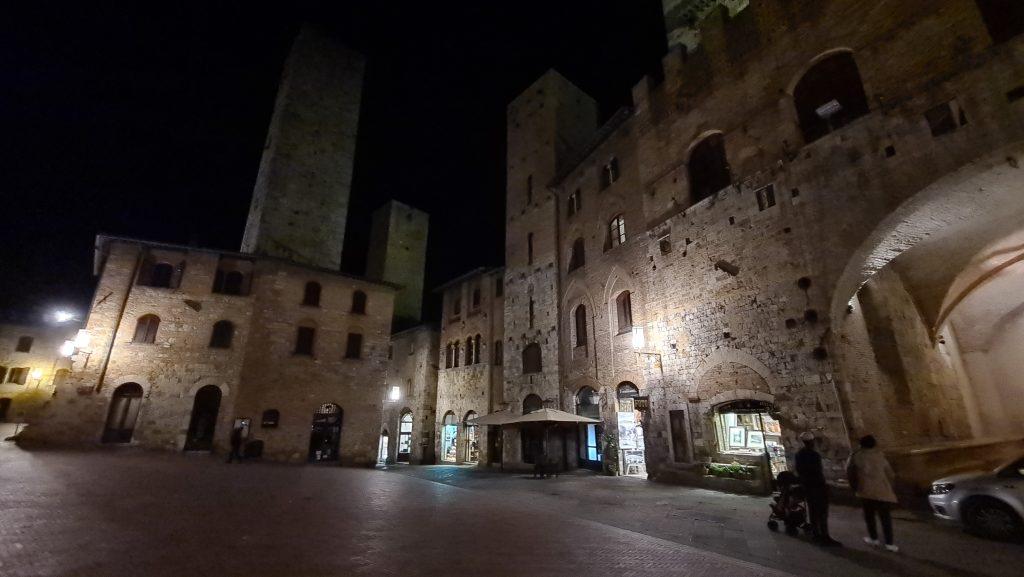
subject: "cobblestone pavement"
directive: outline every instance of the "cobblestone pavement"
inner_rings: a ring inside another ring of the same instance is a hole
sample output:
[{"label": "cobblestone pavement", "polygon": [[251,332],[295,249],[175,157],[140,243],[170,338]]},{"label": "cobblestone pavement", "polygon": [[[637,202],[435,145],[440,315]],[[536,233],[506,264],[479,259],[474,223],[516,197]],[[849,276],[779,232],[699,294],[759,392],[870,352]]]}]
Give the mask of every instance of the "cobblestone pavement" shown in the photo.
[{"label": "cobblestone pavement", "polygon": [[566,517],[585,519],[771,567],[798,575],[839,577],[854,576],[897,575],[905,577],[944,576],[971,577],[1024,575],[1024,544],[992,542],[965,534],[958,528],[935,521],[927,513],[895,512],[895,534],[902,551],[896,555],[863,544],[864,527],[859,509],[833,505],[830,517],[831,533],[846,547],[823,549],[812,545],[804,539],[771,532],[766,527],[768,498],[741,496],[700,489],[663,485],[632,477],[608,477],[580,471],[554,479],[535,480],[526,475],[505,474],[458,466],[415,466],[392,466],[388,471],[461,487],[518,508],[528,504]]},{"label": "cobblestone pavement", "polygon": [[785,576],[781,572],[662,539],[554,511],[542,502],[508,501],[489,491],[476,491],[377,470],[262,464],[229,465],[207,455],[158,454],[127,450],[81,452],[27,451],[0,442],[0,574],[4,577],[43,576],[161,576],[478,575],[527,575],[531,577],[581,575]]}]

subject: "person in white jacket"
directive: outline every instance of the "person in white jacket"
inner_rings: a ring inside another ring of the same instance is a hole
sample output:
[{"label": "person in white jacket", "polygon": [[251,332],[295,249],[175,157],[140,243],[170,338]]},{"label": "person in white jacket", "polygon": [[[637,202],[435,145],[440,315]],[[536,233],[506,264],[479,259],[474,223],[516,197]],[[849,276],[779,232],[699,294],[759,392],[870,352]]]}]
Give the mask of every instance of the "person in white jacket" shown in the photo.
[{"label": "person in white jacket", "polygon": [[866,435],[859,440],[860,448],[850,456],[847,465],[847,473],[848,479],[857,496],[861,499],[868,535],[863,540],[870,545],[879,545],[876,523],[876,515],[881,522],[885,546],[888,551],[896,552],[900,549],[894,544],[891,511],[892,506],[898,502],[893,488],[894,472],[881,449],[877,449],[877,441],[872,435]]}]

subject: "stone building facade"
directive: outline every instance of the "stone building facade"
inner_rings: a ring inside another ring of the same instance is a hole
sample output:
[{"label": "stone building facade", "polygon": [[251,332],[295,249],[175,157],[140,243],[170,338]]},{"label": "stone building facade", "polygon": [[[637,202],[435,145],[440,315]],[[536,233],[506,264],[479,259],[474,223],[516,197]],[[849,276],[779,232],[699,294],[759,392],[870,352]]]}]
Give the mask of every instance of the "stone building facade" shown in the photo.
[{"label": "stone building facade", "polygon": [[79,327],[59,324],[0,324],[0,422],[20,423],[32,419],[52,395],[54,390],[66,379],[70,366],[70,359],[61,352],[67,341],[74,341]]},{"label": "stone building facade", "polygon": [[[965,440],[1020,435],[1022,385],[1009,344],[1021,325],[1020,245],[1024,208],[1018,168],[1023,143],[1024,53],[1020,8],[982,0],[892,3],[855,1],[723,3],[692,18],[672,20],[683,2],[665,1],[671,48],[663,61],[662,74],[642,79],[633,90],[633,103],[598,128],[590,98],[551,71],[509,105],[505,395],[513,410],[531,393],[567,411],[596,410],[604,424],[604,460],[620,471],[684,477],[709,462],[755,463],[766,448],[784,464],[804,430],[818,435],[832,475],[838,475],[853,438],[871,432],[887,447],[920,448]],[[536,342],[543,348],[543,370],[523,374],[524,345]],[[620,433],[628,429],[642,435],[642,465],[631,459]],[[583,460],[587,450],[580,436],[568,460]],[[506,441],[505,459],[516,457]],[[621,426],[633,414],[633,430]]]},{"label": "stone building facade", "polygon": [[504,329],[504,276],[502,268],[477,269],[450,281],[436,289],[442,296],[442,323],[438,361],[438,376],[436,410],[436,447],[438,462],[500,464],[500,439],[497,432],[467,423],[469,419],[491,413],[503,407]]},{"label": "stone building facade", "polygon": [[424,212],[399,202],[391,200],[373,213],[367,269],[368,277],[402,286],[401,291],[396,295],[395,308],[395,332],[417,325],[422,317],[422,306],[429,222],[429,216]]},{"label": "stone building facade", "polygon": [[438,354],[440,334],[434,326],[423,324],[391,335],[387,379],[387,397],[384,403],[381,431],[381,444],[378,462],[388,463],[432,464],[436,462],[435,439],[435,420],[438,382]]}]

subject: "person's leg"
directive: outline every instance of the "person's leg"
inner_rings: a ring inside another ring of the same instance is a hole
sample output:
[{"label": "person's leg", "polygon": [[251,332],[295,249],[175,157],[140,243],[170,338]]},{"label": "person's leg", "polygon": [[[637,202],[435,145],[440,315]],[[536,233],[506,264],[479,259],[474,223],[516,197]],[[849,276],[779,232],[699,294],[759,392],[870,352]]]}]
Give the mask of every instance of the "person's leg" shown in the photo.
[{"label": "person's leg", "polygon": [[868,534],[871,540],[877,542],[878,538],[876,522],[875,518],[876,512],[876,502],[869,499],[862,499],[862,504],[863,512]]},{"label": "person's leg", "polygon": [[812,533],[814,537],[819,539],[823,537],[823,528],[821,522],[822,501],[819,490],[815,489],[806,489],[806,502],[808,510],[808,516],[809,522],[812,528]]},{"label": "person's leg", "polygon": [[886,502],[880,502],[878,505],[878,512],[881,522],[885,544],[888,545],[893,545],[894,541],[892,520],[891,513],[891,505]]},{"label": "person's leg", "polygon": [[822,538],[827,542],[832,541],[829,531],[828,524],[829,504],[827,488],[822,490],[820,509],[820,513],[821,517],[819,523],[822,533]]}]

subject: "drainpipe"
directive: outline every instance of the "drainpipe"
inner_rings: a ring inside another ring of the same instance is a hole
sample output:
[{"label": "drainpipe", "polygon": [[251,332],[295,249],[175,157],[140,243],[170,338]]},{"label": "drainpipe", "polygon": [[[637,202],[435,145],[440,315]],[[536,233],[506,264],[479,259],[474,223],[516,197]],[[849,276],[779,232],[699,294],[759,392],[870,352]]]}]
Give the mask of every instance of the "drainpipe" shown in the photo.
[{"label": "drainpipe", "polygon": [[119,330],[131,291],[142,262],[144,253],[145,252],[142,246],[138,245],[139,251],[134,265],[126,286],[124,296],[122,300],[111,337],[100,371],[96,387],[94,392],[98,394],[103,386],[113,348],[114,348]]}]

